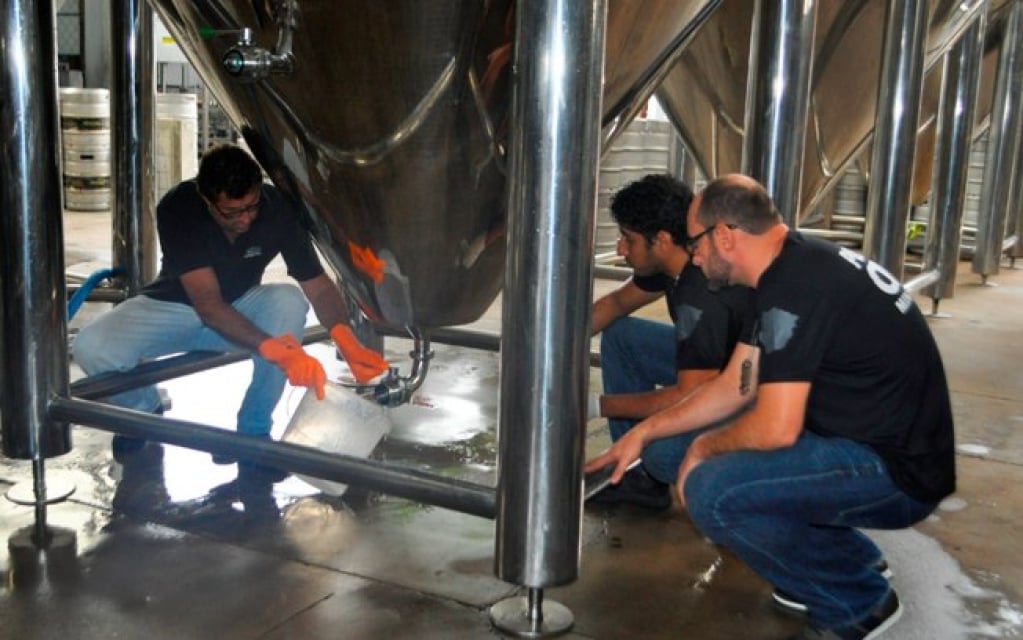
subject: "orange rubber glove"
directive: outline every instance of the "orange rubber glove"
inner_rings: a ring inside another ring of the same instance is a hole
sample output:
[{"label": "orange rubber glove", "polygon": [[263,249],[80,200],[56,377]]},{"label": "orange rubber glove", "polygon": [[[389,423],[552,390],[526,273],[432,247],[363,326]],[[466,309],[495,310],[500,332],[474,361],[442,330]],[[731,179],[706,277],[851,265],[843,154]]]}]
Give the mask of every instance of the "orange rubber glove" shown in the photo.
[{"label": "orange rubber glove", "polygon": [[384,278],[384,268],[387,264],[375,255],[373,251],[367,247],[361,247],[349,240],[348,245],[354,266],[378,284],[382,282]]},{"label": "orange rubber glove", "polygon": [[285,373],[291,385],[307,387],[314,389],[317,399],[323,400],[325,396],[325,388],[326,374],[320,362],[306,353],[297,339],[290,334],[269,338],[260,343],[258,350],[260,356],[280,367]]},{"label": "orange rubber glove", "polygon": [[330,334],[351,370],[358,383],[363,384],[388,370],[389,366],[387,362],[379,353],[363,346],[358,340],[347,325],[339,323],[331,329]]}]

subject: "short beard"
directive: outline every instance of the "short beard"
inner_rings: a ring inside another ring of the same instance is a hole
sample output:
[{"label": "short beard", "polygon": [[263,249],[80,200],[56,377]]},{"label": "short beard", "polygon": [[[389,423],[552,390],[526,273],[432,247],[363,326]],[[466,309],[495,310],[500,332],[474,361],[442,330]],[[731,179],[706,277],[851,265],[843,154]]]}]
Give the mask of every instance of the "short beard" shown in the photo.
[{"label": "short beard", "polygon": [[732,268],[731,264],[723,260],[712,245],[707,261],[705,273],[707,280],[707,286],[710,291],[716,292],[731,285],[730,279]]}]

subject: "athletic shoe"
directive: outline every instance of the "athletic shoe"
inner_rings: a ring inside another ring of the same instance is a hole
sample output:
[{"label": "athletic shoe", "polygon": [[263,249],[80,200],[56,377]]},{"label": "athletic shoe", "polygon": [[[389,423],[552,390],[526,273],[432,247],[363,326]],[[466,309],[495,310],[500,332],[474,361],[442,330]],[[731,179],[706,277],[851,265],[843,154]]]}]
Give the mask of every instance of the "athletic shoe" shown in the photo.
[{"label": "athletic shoe", "polygon": [[865,618],[853,625],[846,627],[827,629],[820,629],[810,626],[806,627],[801,634],[792,638],[792,640],[870,640],[878,637],[896,623],[901,616],[903,608],[895,592],[891,589],[884,600]]},{"label": "athletic shoe", "polygon": [[[775,587],[772,596],[775,606],[781,610],[788,613],[806,614],[808,610],[807,606],[795,596]],[[875,566],[875,570],[888,580],[894,575],[885,559],[881,559]]]},{"label": "athletic shoe", "polygon": [[589,502],[596,504],[608,505],[626,503],[635,505],[654,510],[664,510],[671,506],[672,502],[669,485],[657,481],[638,465],[625,473],[618,485],[610,485],[592,497]]}]

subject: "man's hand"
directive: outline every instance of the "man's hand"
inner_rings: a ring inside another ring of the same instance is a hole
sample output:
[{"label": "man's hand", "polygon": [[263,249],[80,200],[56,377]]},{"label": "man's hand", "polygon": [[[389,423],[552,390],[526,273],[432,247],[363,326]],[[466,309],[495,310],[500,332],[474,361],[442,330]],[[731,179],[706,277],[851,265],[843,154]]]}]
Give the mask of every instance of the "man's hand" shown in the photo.
[{"label": "man's hand", "polygon": [[284,371],[291,385],[307,387],[314,389],[317,399],[322,400],[325,396],[325,388],[326,374],[320,362],[306,353],[296,338],[288,333],[281,336],[269,338],[260,343],[258,350],[259,355],[266,360],[274,363]]},{"label": "man's hand", "polygon": [[347,325],[339,323],[331,329],[330,334],[352,372],[357,382],[364,384],[388,370],[389,364],[379,353],[363,346],[358,340]]},{"label": "man's hand", "polygon": [[614,463],[615,468],[610,478],[610,482],[613,486],[619,483],[631,464],[640,458],[646,443],[642,430],[636,430],[641,425],[637,425],[627,432],[606,451],[587,463],[584,468],[584,473],[590,473]]}]

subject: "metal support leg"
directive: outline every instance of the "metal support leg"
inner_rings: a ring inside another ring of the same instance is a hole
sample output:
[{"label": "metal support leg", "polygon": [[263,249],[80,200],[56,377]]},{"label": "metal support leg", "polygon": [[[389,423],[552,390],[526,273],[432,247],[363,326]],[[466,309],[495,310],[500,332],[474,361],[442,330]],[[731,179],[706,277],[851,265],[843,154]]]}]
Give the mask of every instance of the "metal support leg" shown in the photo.
[{"label": "metal support leg", "polygon": [[924,49],[926,34],[927,2],[923,0],[888,0],[881,73],[867,203],[863,248],[865,255],[885,267],[898,279],[902,279],[912,183],[912,176],[922,88]]},{"label": "metal support leg", "polygon": [[46,505],[49,500],[43,459],[70,451],[70,425],[52,420],[48,414],[48,403],[55,397],[69,393],[67,361],[64,271],[57,101],[56,56],[53,41],[55,15],[52,1],[10,0],[0,8],[0,130],[8,132],[0,152],[0,240],[0,335],[4,344],[0,393],[4,455],[33,460],[32,495],[26,498],[35,508],[35,525],[14,535],[31,554],[50,545],[54,536],[47,523]]},{"label": "metal support leg", "polygon": [[526,595],[503,600],[492,607],[490,614],[493,624],[501,630],[517,637],[528,638],[538,638],[551,637],[568,631],[573,626],[573,617],[571,611],[557,602],[549,601],[545,610],[543,599],[543,589],[529,588]]},{"label": "metal support leg", "polygon": [[924,258],[924,271],[939,270],[939,280],[924,291],[932,298],[935,315],[941,298],[954,296],[967,186],[970,149],[979,83],[986,23],[986,16],[982,13],[966,31],[947,56],[944,66],[933,179],[933,192]]},{"label": "metal support leg", "polygon": [[[499,475],[495,565],[498,578],[534,589],[571,582],[578,576],[582,499],[582,470],[592,288],[590,250],[592,244],[599,152],[603,57],[606,6],[603,0],[526,0],[516,6],[516,50],[511,142],[509,148],[509,244],[502,312],[502,352],[513,356],[502,358],[499,418]],[[571,628],[571,614],[554,624],[551,609],[543,616],[538,599],[534,602],[534,621],[543,620],[538,633],[549,635]],[[506,608],[517,608],[515,601],[497,604],[491,613],[494,624],[504,629]]]},{"label": "metal support leg", "polygon": [[762,182],[790,226],[796,226],[800,202],[800,186],[807,114],[809,101],[817,6],[816,0],[760,0],[756,8],[750,61],[742,165],[743,171]]},{"label": "metal support leg", "polygon": [[972,264],[973,273],[979,274],[985,282],[988,276],[998,273],[1013,178],[1018,169],[1020,119],[1023,111],[1020,104],[1023,90],[1023,0],[1012,0],[1013,4],[1001,29],[1002,39],[996,74],[994,99],[992,104],[991,123],[978,216],[977,245]]}]

